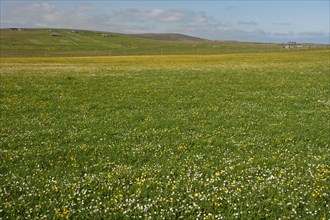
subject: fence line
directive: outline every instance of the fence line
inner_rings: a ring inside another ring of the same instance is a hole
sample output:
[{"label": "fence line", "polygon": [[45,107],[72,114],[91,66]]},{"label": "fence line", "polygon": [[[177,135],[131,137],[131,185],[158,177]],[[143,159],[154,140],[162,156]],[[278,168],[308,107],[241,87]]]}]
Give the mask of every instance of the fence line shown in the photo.
[{"label": "fence line", "polygon": [[263,53],[282,52],[286,52],[307,50],[330,49],[330,47],[312,47],[292,48],[288,49],[280,47],[274,48],[268,48],[246,47],[242,48],[230,47],[224,47],[222,48],[214,49],[196,48],[192,50],[176,50],[163,48],[152,50],[142,50],[125,48],[123,49],[101,50],[85,50],[81,51],[77,50],[71,50],[58,52],[54,51],[24,51],[16,50],[0,51],[0,57],[69,57],[92,56],[128,56],[151,55],[207,55],[226,54],[249,53]]}]

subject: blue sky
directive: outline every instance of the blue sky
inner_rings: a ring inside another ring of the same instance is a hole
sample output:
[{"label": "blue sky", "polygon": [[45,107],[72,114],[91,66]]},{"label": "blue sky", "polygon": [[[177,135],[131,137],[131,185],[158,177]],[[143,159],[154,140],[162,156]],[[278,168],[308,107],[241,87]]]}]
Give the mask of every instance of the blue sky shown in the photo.
[{"label": "blue sky", "polygon": [[209,39],[268,42],[283,42],[290,41],[324,43],[329,43],[330,21],[330,4],[328,0],[282,1],[278,0],[270,1],[222,1],[218,0],[208,1],[197,0],[155,1],[150,0],[144,1],[137,0],[131,1],[124,0],[118,1],[61,1],[57,0],[49,1],[33,1],[1,0],[1,28],[15,27],[66,28],[82,29],[130,33],[180,33]]}]

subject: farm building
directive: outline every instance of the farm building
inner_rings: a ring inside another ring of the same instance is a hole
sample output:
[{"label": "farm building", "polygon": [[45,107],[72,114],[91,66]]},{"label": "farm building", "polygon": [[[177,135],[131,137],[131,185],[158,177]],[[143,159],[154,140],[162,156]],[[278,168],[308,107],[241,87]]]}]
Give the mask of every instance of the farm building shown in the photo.
[{"label": "farm building", "polygon": [[298,48],[302,48],[303,46],[302,44],[295,42],[286,42],[288,43],[284,43],[280,44],[283,46],[281,47],[287,49]]},{"label": "farm building", "polygon": [[63,35],[56,33],[55,33],[51,33],[52,38],[53,37],[58,37]]},{"label": "farm building", "polygon": [[291,45],[286,45],[284,46],[283,47],[283,48],[287,49],[291,49],[295,47]]},{"label": "farm building", "polygon": [[9,28],[10,30],[15,31],[22,31],[22,29],[20,28]]}]

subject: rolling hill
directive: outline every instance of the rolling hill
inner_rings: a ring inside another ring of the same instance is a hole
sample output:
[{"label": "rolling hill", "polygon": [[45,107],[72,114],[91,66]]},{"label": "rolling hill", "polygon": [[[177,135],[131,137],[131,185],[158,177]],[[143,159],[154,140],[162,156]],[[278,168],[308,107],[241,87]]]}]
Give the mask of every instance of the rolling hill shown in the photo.
[{"label": "rolling hill", "polygon": [[144,34],[135,34],[131,36],[135,36],[143,38],[158,40],[178,41],[191,41],[191,42],[195,41],[199,41],[199,42],[203,41],[207,41],[207,39],[199,38],[181,34],[171,33],[148,33]]},{"label": "rolling hill", "polygon": [[[283,45],[274,44],[221,41],[212,41],[180,34],[134,34],[134,35],[106,32],[82,30],[56,29],[0,29],[0,57],[21,56],[105,56],[128,55],[137,55],[186,54],[212,54],[235,53],[267,52],[283,50]],[[295,49],[306,49],[305,48],[292,48]]]}]

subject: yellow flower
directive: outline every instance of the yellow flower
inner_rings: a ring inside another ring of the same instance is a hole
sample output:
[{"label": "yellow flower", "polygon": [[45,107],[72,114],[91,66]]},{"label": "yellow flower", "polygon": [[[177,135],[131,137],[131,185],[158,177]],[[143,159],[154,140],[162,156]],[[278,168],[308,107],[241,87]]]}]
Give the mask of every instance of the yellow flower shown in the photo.
[{"label": "yellow flower", "polygon": [[56,210],[55,213],[57,217],[62,218],[68,219],[69,217],[70,210],[69,210],[66,208],[65,208],[61,210]]},{"label": "yellow flower", "polygon": [[6,202],[5,204],[5,208],[8,209],[12,207],[12,205],[10,203]]},{"label": "yellow flower", "polygon": [[183,151],[187,150],[187,147],[183,145],[179,146],[176,148],[181,151]]}]

